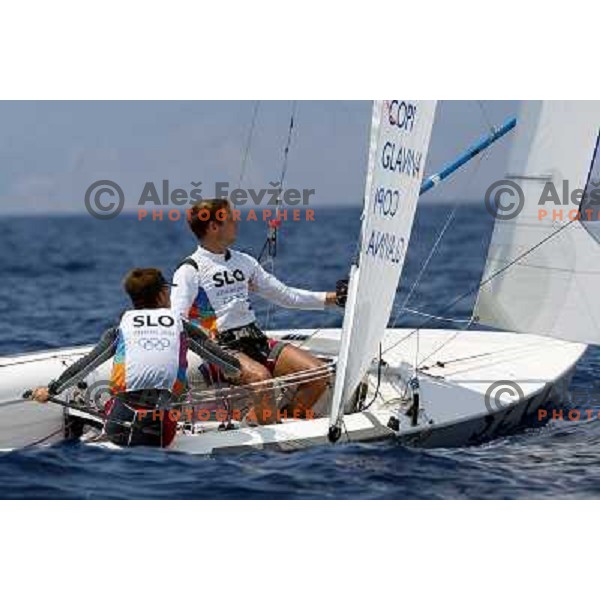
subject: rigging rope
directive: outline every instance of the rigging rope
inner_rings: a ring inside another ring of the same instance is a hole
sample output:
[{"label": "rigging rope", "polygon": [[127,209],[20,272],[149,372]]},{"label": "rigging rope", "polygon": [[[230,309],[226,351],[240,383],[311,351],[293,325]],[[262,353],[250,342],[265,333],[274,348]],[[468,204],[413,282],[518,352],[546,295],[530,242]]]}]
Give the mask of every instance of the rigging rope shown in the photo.
[{"label": "rigging rope", "polygon": [[[276,218],[269,221],[267,235],[265,242],[257,258],[258,262],[266,266],[268,264],[268,269],[275,276],[275,259],[277,251],[277,237],[278,229],[281,223],[279,219]],[[278,191],[275,204],[278,210],[287,173],[289,157],[289,152],[291,147],[297,111],[297,102],[295,99],[292,103],[291,112],[286,141],[283,153],[283,157],[280,176],[278,182]],[[265,328],[267,328],[270,321],[273,310],[269,302],[267,309],[267,313],[265,321]],[[263,262],[263,257],[267,252],[267,259]]]},{"label": "rigging rope", "polygon": [[440,316],[408,308],[405,308],[404,311],[413,314],[421,316],[431,318],[429,319],[434,320],[451,323],[457,323],[462,324],[471,322],[472,319],[462,319],[442,317]]},{"label": "rigging rope", "polygon": [[[453,307],[459,302],[478,291],[508,269],[521,260],[533,252],[538,248],[561,232],[576,221],[569,221],[558,229],[553,232],[532,247],[515,258],[503,267],[466,292],[458,296],[443,308],[442,311],[445,311]],[[415,330],[391,346],[385,349],[385,353],[397,346],[410,336],[414,334]],[[417,329],[421,327],[432,320],[431,317],[420,323]],[[469,325],[476,320],[472,317],[469,321]]]},{"label": "rigging rope", "polygon": [[[278,192],[276,200],[276,206],[280,205],[280,198],[284,185],[287,172],[289,155],[295,123],[297,108],[297,101],[293,100],[292,104],[291,113],[286,143],[284,148],[281,172],[278,182]],[[258,257],[260,263],[266,249],[271,260],[276,256],[277,246],[277,231],[279,223],[276,219],[269,222],[269,226],[267,239]]]},{"label": "rigging rope", "polygon": [[[410,310],[407,309],[408,303],[414,294],[420,282],[432,259],[436,253],[448,229],[454,218],[459,207],[456,204],[447,218],[430,251],[426,259],[423,263],[420,269],[416,279],[410,289],[406,299],[396,313],[391,328],[395,327],[403,312],[419,312],[414,309]],[[487,150],[484,150],[478,157],[474,167],[465,186],[466,191],[472,185],[475,178],[483,161],[487,156]],[[439,317],[432,315],[428,315],[432,319],[445,320],[444,317]],[[420,324],[417,328],[421,327]]]},{"label": "rigging rope", "polygon": [[421,267],[417,277],[413,283],[404,302],[398,311],[391,326],[393,328],[394,328],[398,320],[403,312],[415,312],[417,311],[407,309],[407,306],[421,280],[423,275],[428,267],[431,260],[436,252],[439,245],[454,217],[459,206],[455,205],[447,219],[434,244],[428,256]]},{"label": "rigging rope", "polygon": [[[442,367],[447,367],[448,365],[480,358],[490,356],[498,355],[504,353],[511,352],[515,350],[525,350],[526,346],[522,345],[516,345],[512,346],[504,346],[491,351],[488,351],[455,358],[442,361],[439,361],[433,365],[422,367],[423,370],[427,370],[433,366]],[[538,344],[529,344],[535,348]],[[558,342],[565,343],[559,340],[556,340]]]},{"label": "rigging rope", "polygon": [[241,166],[240,170],[240,174],[238,180],[238,188],[242,188],[241,187],[242,182],[245,175],[247,162],[250,152],[251,145],[260,104],[260,101],[255,101],[251,122],[245,148],[243,153]]},{"label": "rigging rope", "polygon": [[[384,352],[388,352],[399,345],[417,332],[420,328],[434,320],[443,321],[460,322],[460,320],[442,316],[430,314],[412,309],[407,309],[408,300],[409,300],[416,288],[416,283],[421,281],[422,277],[455,215],[455,209],[449,216],[436,241],[429,255],[423,264],[416,280],[412,287],[406,300],[395,317],[392,327],[395,326],[402,312],[410,312],[418,314],[421,312],[426,315],[426,319],[419,323],[415,329],[400,340],[384,350]],[[467,189],[472,185],[482,163],[489,156],[489,149],[486,148],[479,156],[474,168],[465,187]],[[466,324],[464,329],[457,331],[456,335],[446,341],[431,354],[440,350],[456,338],[460,332],[468,329],[473,324],[473,315],[467,320],[462,322]],[[477,101],[479,107],[483,118],[492,132],[496,130],[487,116],[485,109],[481,101]],[[467,294],[463,295],[442,309],[442,312],[451,308],[461,300],[468,296],[474,292],[470,291]],[[419,367],[423,362],[421,360]],[[479,285],[483,285],[483,281]]]}]

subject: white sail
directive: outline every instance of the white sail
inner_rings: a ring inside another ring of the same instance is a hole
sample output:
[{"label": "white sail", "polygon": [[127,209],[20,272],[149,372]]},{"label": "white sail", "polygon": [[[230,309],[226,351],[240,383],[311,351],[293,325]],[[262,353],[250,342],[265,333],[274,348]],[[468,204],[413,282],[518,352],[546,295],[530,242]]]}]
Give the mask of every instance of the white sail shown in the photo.
[{"label": "white sail", "polygon": [[[518,123],[507,179],[521,188],[524,203],[521,211],[513,218],[506,218],[510,213],[509,203],[504,198],[504,208],[496,220],[474,315],[479,322],[510,331],[535,333],[566,340],[600,344],[600,246],[597,240],[597,223],[592,219],[588,224],[575,220],[579,214],[577,203],[583,189],[589,196],[590,186],[599,178],[594,166],[600,125],[600,102],[547,101],[524,103]],[[600,207],[597,203],[594,209],[596,214]],[[518,206],[514,195],[513,206]],[[584,202],[582,210],[590,203]]]},{"label": "white sail", "polygon": [[330,422],[333,427],[339,423],[345,403],[358,386],[372,360],[377,356],[380,342],[387,326],[407,249],[426,160],[436,103],[432,101],[375,101],[373,108],[368,166],[358,261],[351,273],[347,306],[344,320]]}]

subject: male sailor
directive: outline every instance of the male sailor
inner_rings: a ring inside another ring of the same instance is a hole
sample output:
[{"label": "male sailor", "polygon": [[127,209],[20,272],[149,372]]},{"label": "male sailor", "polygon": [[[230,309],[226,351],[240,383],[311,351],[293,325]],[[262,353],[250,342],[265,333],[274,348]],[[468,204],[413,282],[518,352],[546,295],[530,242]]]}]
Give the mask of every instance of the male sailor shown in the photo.
[{"label": "male sailor", "polygon": [[140,445],[166,447],[170,445],[176,433],[176,424],[168,410],[162,409],[170,403],[185,401],[187,389],[187,348],[211,363],[219,366],[228,377],[235,380],[240,375],[240,364],[236,358],[223,350],[203,332],[189,322],[183,320],[170,307],[169,284],[157,268],[136,268],[129,273],[124,281],[125,290],[132,300],[133,308],[124,313],[118,326],[107,330],[92,351],[72,365],[57,379],[47,386],[33,390],[33,399],[42,402],[74,385],[114,355],[111,378],[111,405],[107,413],[104,432],[110,441],[123,446],[136,446]]},{"label": "male sailor", "polygon": [[[326,305],[344,305],[346,293],[341,285],[338,292],[317,292],[289,287],[264,270],[257,260],[249,255],[231,248],[237,237],[238,223],[227,199],[201,200],[188,211],[188,225],[199,243],[196,251],[179,265],[174,274],[172,298],[173,308],[179,315],[208,331],[222,347],[235,354],[241,365],[241,383],[248,384],[264,382],[272,378],[323,367],[323,362],[305,350],[267,337],[258,325],[248,295],[253,292],[283,307],[312,310],[323,310]],[[258,423],[266,424],[276,422],[278,415],[300,418],[310,418],[312,408],[327,387],[328,381],[322,377],[300,384],[294,397],[278,411],[274,410],[274,397],[267,392],[254,401],[253,413]]]}]

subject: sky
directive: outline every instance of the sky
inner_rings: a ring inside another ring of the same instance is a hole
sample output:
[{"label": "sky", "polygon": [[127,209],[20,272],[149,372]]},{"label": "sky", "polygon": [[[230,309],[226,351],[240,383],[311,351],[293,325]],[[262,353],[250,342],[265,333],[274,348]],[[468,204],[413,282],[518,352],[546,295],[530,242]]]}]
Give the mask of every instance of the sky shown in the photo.
[{"label": "sky", "polygon": [[[169,179],[170,188],[192,189],[191,183],[200,181],[203,197],[212,197],[216,182],[228,180],[235,188],[239,180],[253,115],[257,111],[242,187],[264,188],[279,180],[293,102],[284,101],[248,101],[0,101],[0,214],[84,212],[85,191],[97,180],[112,180],[124,190],[127,209],[136,210],[146,182],[152,182],[160,192],[163,179]],[[371,107],[370,101],[299,101],[297,108],[286,179],[287,187],[315,189],[313,206],[360,205],[363,198]],[[426,173],[435,172],[477,140],[488,133],[492,125],[498,125],[517,113],[519,103],[515,101],[443,101],[438,103]],[[504,177],[510,135],[494,145],[481,160],[477,159],[451,179],[427,195],[426,202],[482,201],[485,190],[492,181]]]}]

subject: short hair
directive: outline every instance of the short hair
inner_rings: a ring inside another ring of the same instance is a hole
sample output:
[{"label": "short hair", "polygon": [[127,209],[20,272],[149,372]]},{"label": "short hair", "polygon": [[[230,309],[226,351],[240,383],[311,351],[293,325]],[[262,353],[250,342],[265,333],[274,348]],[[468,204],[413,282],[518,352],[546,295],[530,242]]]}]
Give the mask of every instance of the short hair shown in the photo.
[{"label": "short hair", "polygon": [[188,223],[190,228],[196,237],[200,240],[205,236],[210,222],[223,222],[225,213],[230,210],[230,206],[229,201],[224,197],[219,199],[212,199],[202,200],[194,204],[188,212]]},{"label": "short hair", "polygon": [[161,292],[168,283],[167,282],[159,269],[153,268],[133,268],[126,276],[123,282],[124,288],[131,299],[135,309],[148,308],[158,308],[158,298]]}]

